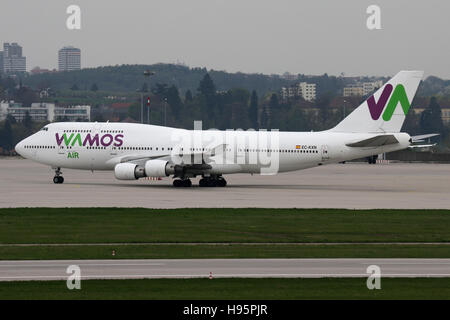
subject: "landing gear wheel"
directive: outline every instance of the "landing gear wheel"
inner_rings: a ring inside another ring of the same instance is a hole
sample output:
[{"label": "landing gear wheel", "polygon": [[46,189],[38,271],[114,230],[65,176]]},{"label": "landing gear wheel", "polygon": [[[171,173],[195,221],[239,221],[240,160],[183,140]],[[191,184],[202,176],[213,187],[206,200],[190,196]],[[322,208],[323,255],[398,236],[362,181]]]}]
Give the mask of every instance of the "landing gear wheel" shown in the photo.
[{"label": "landing gear wheel", "polygon": [[192,183],[190,179],[185,179],[187,180],[182,180],[183,184],[183,187],[191,187],[192,185]]},{"label": "landing gear wheel", "polygon": [[192,185],[192,183],[190,179],[180,180],[182,179],[177,179],[173,181],[173,186],[176,187],[191,187]]},{"label": "landing gear wheel", "polygon": [[200,187],[225,187],[227,184],[226,180],[222,177],[207,177],[200,179],[199,184]]},{"label": "landing gear wheel", "polygon": [[181,187],[182,185],[182,180],[177,179],[173,181],[173,186],[176,187]]},{"label": "landing gear wheel", "polygon": [[53,178],[53,182],[56,184],[62,184],[64,182],[64,178],[61,176],[56,176]]},{"label": "landing gear wheel", "polygon": [[226,180],[222,178],[221,178],[217,180],[217,186],[220,187],[225,187],[227,184]]},{"label": "landing gear wheel", "polygon": [[53,182],[56,184],[62,184],[64,182],[64,178],[60,175],[62,174],[60,166],[59,168],[58,166],[55,170],[55,177],[53,178]]}]

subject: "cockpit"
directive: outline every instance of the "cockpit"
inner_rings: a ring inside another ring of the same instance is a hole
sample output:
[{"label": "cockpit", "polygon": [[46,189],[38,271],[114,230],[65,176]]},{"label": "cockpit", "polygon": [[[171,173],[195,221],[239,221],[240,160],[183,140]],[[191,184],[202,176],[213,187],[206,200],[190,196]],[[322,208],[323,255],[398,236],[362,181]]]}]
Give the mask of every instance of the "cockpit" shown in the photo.
[{"label": "cockpit", "polygon": [[48,127],[46,126],[41,129],[39,130],[42,131],[48,131]]}]

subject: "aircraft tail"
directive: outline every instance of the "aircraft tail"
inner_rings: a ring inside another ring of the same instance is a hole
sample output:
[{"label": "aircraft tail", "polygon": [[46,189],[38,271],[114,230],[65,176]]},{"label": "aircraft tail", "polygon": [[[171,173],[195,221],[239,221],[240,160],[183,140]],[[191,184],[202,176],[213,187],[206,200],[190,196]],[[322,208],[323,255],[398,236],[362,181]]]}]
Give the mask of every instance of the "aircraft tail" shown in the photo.
[{"label": "aircraft tail", "polygon": [[400,132],[402,126],[423,75],[423,71],[401,71],[390,80],[344,119],[335,127],[329,130],[334,132],[361,133],[382,133],[389,132],[391,133]]}]

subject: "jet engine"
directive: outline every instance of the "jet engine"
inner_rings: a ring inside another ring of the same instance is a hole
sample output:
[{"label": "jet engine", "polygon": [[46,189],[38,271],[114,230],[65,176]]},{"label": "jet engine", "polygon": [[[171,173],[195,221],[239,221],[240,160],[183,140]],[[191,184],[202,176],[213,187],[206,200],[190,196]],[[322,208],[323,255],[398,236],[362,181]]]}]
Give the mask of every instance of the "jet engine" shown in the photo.
[{"label": "jet engine", "polygon": [[145,171],[144,167],[131,163],[120,163],[115,166],[114,171],[114,172],[116,179],[123,180],[135,180],[142,177],[145,177]]},{"label": "jet engine", "polygon": [[158,177],[169,176],[169,175],[174,173],[174,170],[172,165],[170,165],[168,161],[164,160],[154,159],[156,160],[148,160],[145,164],[145,175],[148,177]]},{"label": "jet engine", "polygon": [[168,161],[155,159],[147,161],[144,166],[131,163],[120,163],[115,166],[114,172],[116,179],[123,180],[135,180],[144,177],[160,177],[167,176],[171,175],[175,173],[175,166],[169,163]]}]

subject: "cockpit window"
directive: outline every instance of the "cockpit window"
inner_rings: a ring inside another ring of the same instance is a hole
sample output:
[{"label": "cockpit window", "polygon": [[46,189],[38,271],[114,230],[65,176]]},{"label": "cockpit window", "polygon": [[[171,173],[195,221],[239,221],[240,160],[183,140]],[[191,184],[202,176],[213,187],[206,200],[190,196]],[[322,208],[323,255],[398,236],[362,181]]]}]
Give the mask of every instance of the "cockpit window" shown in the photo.
[{"label": "cockpit window", "polygon": [[48,127],[44,127],[39,131],[48,131]]}]

